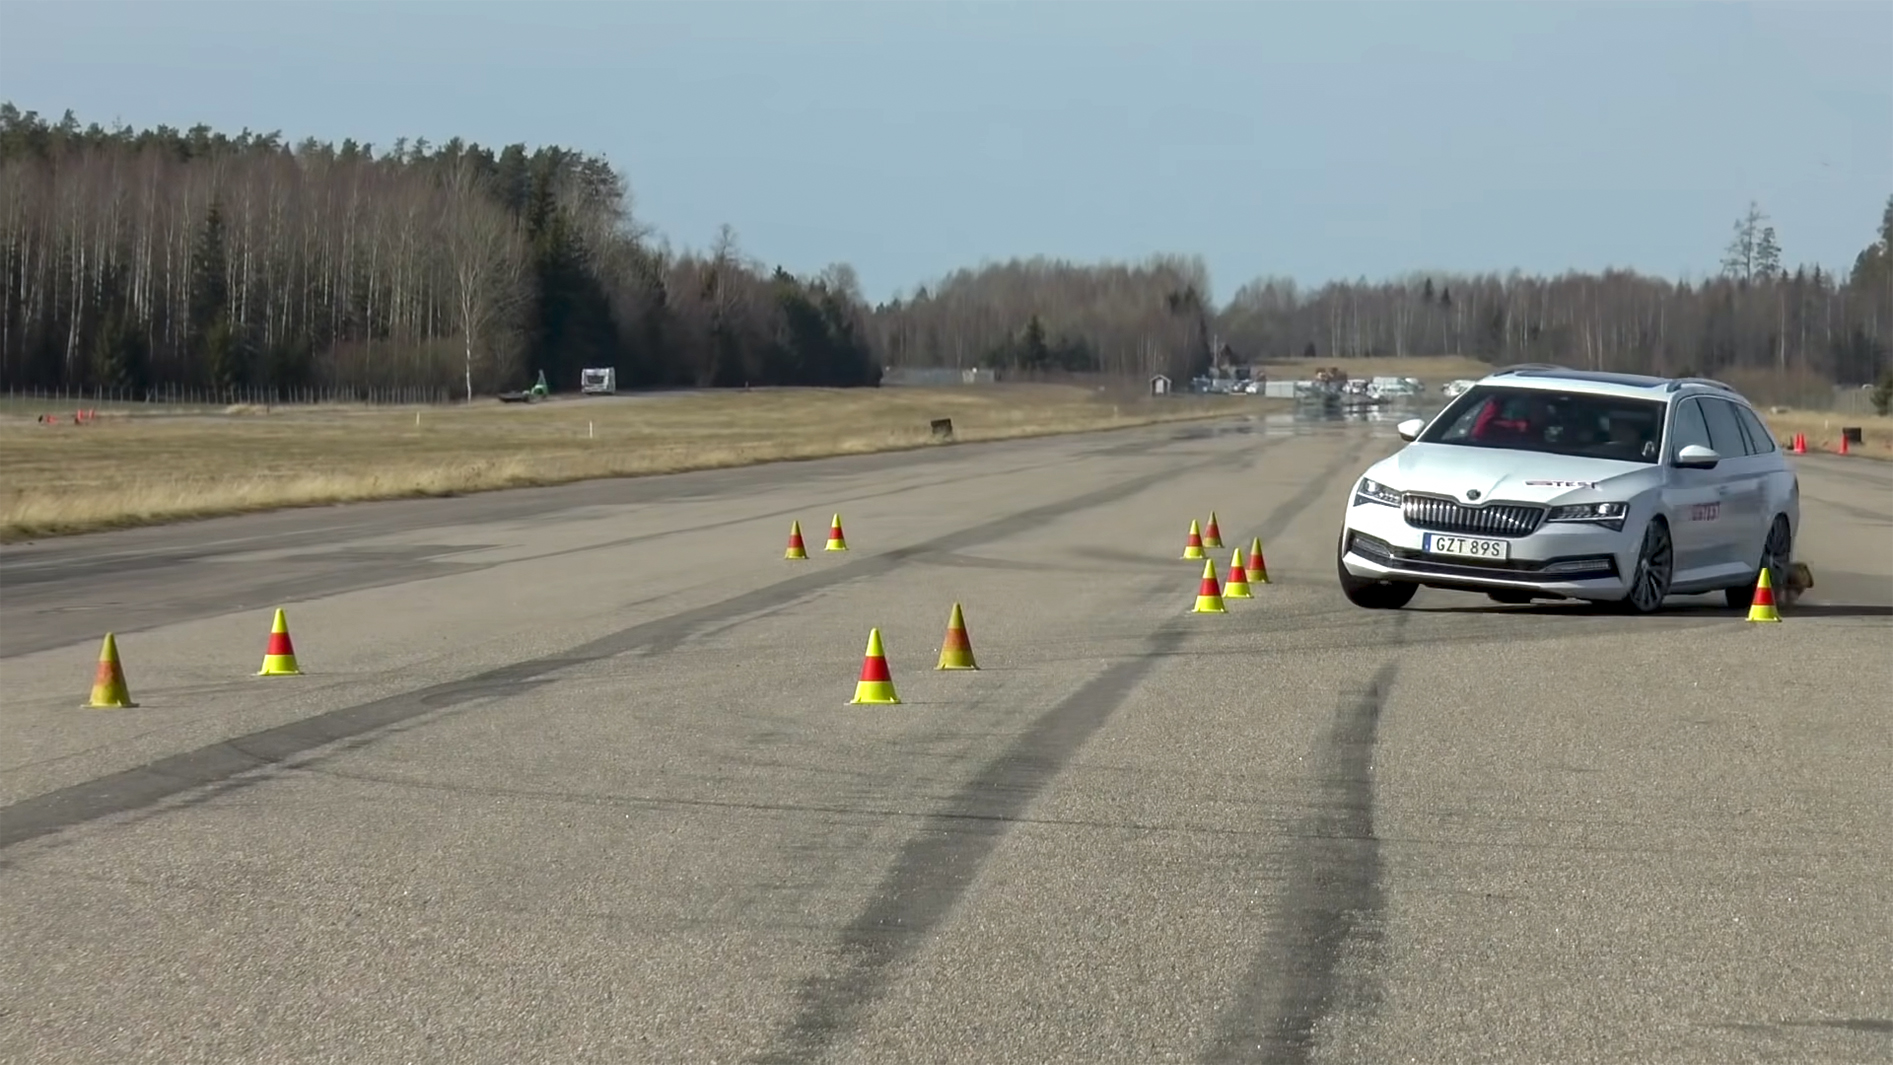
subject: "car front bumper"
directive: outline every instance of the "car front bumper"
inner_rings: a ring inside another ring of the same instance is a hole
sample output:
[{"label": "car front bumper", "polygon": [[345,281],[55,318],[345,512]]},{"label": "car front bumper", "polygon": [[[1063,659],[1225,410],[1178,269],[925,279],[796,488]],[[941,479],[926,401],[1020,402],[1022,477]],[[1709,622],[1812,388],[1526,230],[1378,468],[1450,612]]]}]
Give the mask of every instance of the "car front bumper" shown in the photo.
[{"label": "car front bumper", "polygon": [[1502,561],[1423,552],[1424,530],[1409,526],[1398,508],[1372,503],[1356,503],[1348,508],[1341,541],[1341,564],[1357,578],[1413,581],[1431,587],[1490,592],[1499,591],[1527,592],[1538,596],[1586,599],[1617,599],[1627,593],[1636,562],[1638,539],[1628,525],[1622,532],[1586,522],[1546,524],[1527,537],[1474,537],[1507,541],[1510,556]]}]

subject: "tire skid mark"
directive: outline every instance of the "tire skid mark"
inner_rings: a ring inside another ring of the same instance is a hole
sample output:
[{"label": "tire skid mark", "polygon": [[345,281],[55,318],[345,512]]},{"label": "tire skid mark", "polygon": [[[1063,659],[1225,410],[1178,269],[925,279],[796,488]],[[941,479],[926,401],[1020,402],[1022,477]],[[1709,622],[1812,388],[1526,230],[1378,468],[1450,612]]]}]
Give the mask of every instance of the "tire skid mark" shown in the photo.
[{"label": "tire skid mark", "polygon": [[[1365,690],[1345,696],[1315,754],[1317,792],[1301,824],[1291,832],[1281,859],[1285,875],[1262,950],[1219,1019],[1216,1036],[1204,1059],[1215,1064],[1265,1062],[1275,1065],[1305,1065],[1317,1044],[1317,1025],[1344,999],[1371,1007],[1378,986],[1347,986],[1342,964],[1352,947],[1378,942],[1384,902],[1379,841],[1375,835],[1373,767],[1381,712],[1399,666],[1391,660],[1378,670]],[[1396,615],[1394,641],[1405,627],[1404,615]]]},{"label": "tire skid mark", "polygon": [[212,744],[0,807],[0,848],[109,816],[152,806],[181,793],[224,782],[278,764],[313,749],[379,732],[420,716],[508,690],[564,669],[636,651],[653,644],[683,641],[701,629],[784,606],[827,588],[886,575],[918,557],[982,545],[1035,528],[1050,520],[1122,500],[1207,464],[1201,460],[1125,479],[1087,493],[1011,514],[918,544],[860,557],[842,566],[803,574],[717,602],[623,629],[555,655],[513,663],[478,674],[323,713]]},{"label": "tire skid mark", "polygon": [[[879,997],[896,965],[915,954],[951,913],[1012,824],[1017,823],[1042,791],[1157,665],[1181,652],[1186,638],[1201,631],[1186,624],[1187,615],[1162,622],[1133,657],[1119,660],[1058,703],[960,789],[902,849],[865,908],[842,933],[837,958],[831,968],[806,978],[798,992],[798,1008],[773,1047],[749,1060],[760,1065],[816,1060],[854,1030],[867,1006]],[[1271,536],[1288,525],[1331,488],[1332,477],[1359,460],[1365,440],[1335,459],[1294,495],[1276,506],[1259,526]],[[1152,585],[1157,594],[1167,594],[1172,582],[1167,578]]]}]

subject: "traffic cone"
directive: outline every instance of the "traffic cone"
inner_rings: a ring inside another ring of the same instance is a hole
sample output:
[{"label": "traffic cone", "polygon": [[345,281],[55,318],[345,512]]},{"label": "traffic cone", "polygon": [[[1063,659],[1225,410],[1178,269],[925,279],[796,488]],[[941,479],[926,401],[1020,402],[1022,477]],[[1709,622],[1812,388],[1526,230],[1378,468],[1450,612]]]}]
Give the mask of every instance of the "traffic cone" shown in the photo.
[{"label": "traffic cone", "polygon": [[784,558],[792,560],[805,560],[809,557],[806,552],[798,521],[792,521],[792,528]]},{"label": "traffic cone", "polygon": [[1203,550],[1203,541],[1199,529],[1198,523],[1193,519],[1191,525],[1185,551],[1181,557],[1186,560],[1202,559],[1206,557]]},{"label": "traffic cone", "polygon": [[1214,511],[1212,511],[1207,527],[1204,531],[1202,540],[1203,546],[1211,548],[1219,548],[1224,546],[1221,541],[1217,519]]},{"label": "traffic cone", "polygon": [[1253,539],[1247,566],[1247,579],[1250,584],[1263,583],[1270,583],[1266,569],[1259,537]]},{"label": "traffic cone", "polygon": [[1848,437],[1844,433],[1840,439],[1838,450],[1838,455],[1848,455],[1850,450]]},{"label": "traffic cone", "polygon": [[846,551],[848,548],[843,534],[840,517],[838,513],[833,516],[825,550],[831,552]]},{"label": "traffic cone", "polygon": [[1253,599],[1247,580],[1241,556],[1241,551],[1238,547],[1232,556],[1231,566],[1223,593],[1224,598]]},{"label": "traffic cone", "polygon": [[1794,435],[1792,451],[1795,454],[1806,454],[1806,449],[1805,434],[1797,431]]},{"label": "traffic cone", "polygon": [[256,676],[301,675],[287,626],[284,610],[277,608],[275,615],[262,666]]},{"label": "traffic cone", "polygon": [[104,639],[87,708],[135,708],[138,704],[132,701],[117,650],[114,635],[108,631]]},{"label": "traffic cone", "polygon": [[956,602],[953,606],[936,670],[978,670],[966,629],[960,604]]},{"label": "traffic cone", "polygon": [[851,704],[897,704],[901,701],[896,695],[884,654],[879,629],[874,627],[870,633],[863,665]]},{"label": "traffic cone", "polygon": [[1752,603],[1747,618],[1748,622],[1778,622],[1782,620],[1776,607],[1769,568],[1763,565],[1760,571]]},{"label": "traffic cone", "polygon": [[1201,613],[1227,613],[1212,560],[1206,560],[1204,570],[1195,605],[1192,612]]}]

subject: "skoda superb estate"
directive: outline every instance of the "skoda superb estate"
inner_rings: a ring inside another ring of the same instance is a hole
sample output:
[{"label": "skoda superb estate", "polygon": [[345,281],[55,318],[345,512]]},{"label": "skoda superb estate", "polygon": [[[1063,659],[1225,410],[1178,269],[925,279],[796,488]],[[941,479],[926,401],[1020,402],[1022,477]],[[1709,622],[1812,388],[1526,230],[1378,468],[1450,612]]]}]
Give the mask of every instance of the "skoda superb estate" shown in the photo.
[{"label": "skoda superb estate", "polygon": [[1592,600],[1642,614],[1657,611],[1667,595],[1723,591],[1730,606],[1747,606],[1763,566],[1777,590],[1787,582],[1799,520],[1798,480],[1780,448],[1748,402],[1727,384],[1700,378],[1663,378],[1530,366],[1496,371],[1457,396],[1430,422],[1414,418],[1397,426],[1406,448],[1372,466],[1353,487],[1338,545],[1338,578],[1347,597],[1362,608],[1396,609],[1408,604],[1419,586],[1481,592],[1502,603],[1524,603],[1536,598]]}]

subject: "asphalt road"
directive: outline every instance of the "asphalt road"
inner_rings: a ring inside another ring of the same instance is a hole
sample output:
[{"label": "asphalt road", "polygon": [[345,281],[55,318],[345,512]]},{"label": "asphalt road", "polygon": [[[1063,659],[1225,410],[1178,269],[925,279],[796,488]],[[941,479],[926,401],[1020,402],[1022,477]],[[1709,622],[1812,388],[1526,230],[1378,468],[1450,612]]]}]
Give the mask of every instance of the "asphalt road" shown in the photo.
[{"label": "asphalt road", "polygon": [[[1332,538],[1350,479],[1399,442],[1360,425],[1289,432],[1246,423],[977,446],[481,496],[305,511],[25,545],[0,551],[0,1060],[41,1063],[224,1062],[1857,1062],[1893,1060],[1893,727],[1893,469],[1858,460],[1802,459],[1806,560],[1818,584],[1781,626],[1751,625],[1704,596],[1647,619],[1425,591],[1400,613],[1356,610],[1335,587]],[[1272,581],[1222,617],[1189,614],[1201,567],[1177,559],[1189,521],[1216,510],[1229,546],[1262,536]],[[137,709],[80,710],[106,629],[115,629]],[[901,706],[848,706],[870,627],[882,630]],[[255,678],[274,607],[285,606],[304,677]],[[962,602],[981,672],[931,670],[953,602]],[[790,518],[800,518],[812,559],[781,560]],[[851,551],[820,551],[833,512],[841,512]]]}]

